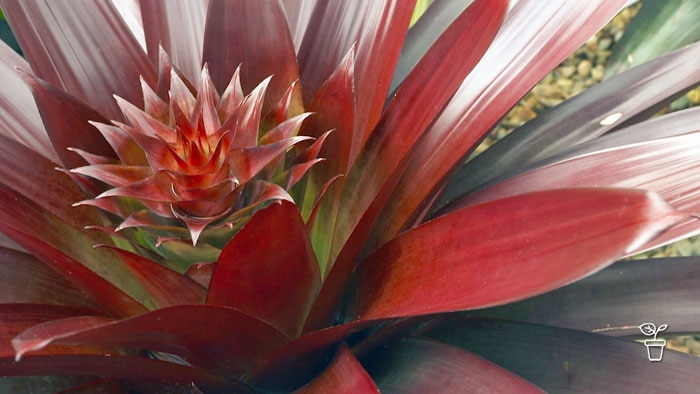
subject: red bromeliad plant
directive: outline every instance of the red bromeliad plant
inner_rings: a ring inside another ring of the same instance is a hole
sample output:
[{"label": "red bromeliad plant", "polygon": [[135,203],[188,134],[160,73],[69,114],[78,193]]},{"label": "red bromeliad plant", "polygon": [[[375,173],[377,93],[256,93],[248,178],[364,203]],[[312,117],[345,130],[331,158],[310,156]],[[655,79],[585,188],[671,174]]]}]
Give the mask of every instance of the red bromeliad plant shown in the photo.
[{"label": "red bromeliad plant", "polygon": [[[6,235],[1,251],[0,372],[2,376],[59,375],[92,377],[80,389],[243,391],[362,392],[380,389],[423,392],[482,386],[487,390],[529,391],[571,389],[629,389],[630,382],[684,386],[700,366],[698,360],[668,351],[662,369],[648,362],[639,343],[584,331],[623,335],[650,318],[663,318],[671,333],[693,331],[696,311],[684,301],[697,294],[697,285],[678,286],[678,307],[647,311],[644,298],[607,271],[569,287],[518,303],[511,303],[551,291],[602,269],[618,258],[698,232],[700,143],[697,111],[690,110],[644,122],[661,105],[700,81],[695,62],[700,46],[692,45],[615,77],[530,122],[465,166],[464,159],[517,100],[625,5],[623,0],[560,3],[529,0],[436,1],[414,27],[408,28],[415,2],[399,0],[327,1],[276,0],[144,1],[119,9],[110,2],[4,1],[0,2],[27,60],[1,46],[3,84],[0,111],[0,231]],[[667,279],[648,284],[659,291],[677,277],[698,272],[697,262],[667,262]],[[626,278],[643,278],[652,265],[626,265]],[[495,307],[456,318],[437,314]],[[573,295],[603,292],[578,303]],[[603,309],[610,299],[618,300],[621,308]],[[128,28],[125,16],[138,16]]]}]

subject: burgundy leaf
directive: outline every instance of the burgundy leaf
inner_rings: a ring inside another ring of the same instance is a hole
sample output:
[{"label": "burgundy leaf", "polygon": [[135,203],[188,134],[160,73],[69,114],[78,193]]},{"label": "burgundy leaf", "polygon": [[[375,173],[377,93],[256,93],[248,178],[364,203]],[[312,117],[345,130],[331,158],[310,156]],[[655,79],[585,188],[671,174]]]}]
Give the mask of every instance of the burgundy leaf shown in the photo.
[{"label": "burgundy leaf", "polygon": [[663,259],[647,259],[619,262],[592,276],[557,290],[523,301],[498,307],[473,312],[471,316],[490,317],[542,324],[616,336],[639,336],[638,324],[651,319],[668,324],[668,333],[689,333],[698,331],[698,322],[700,318],[700,307],[697,302],[700,295],[700,259],[696,257]]},{"label": "burgundy leaf", "polygon": [[447,27],[451,25],[455,20],[475,0],[457,0],[443,1],[433,1],[423,14],[408,31],[398,62],[395,69],[390,90],[393,94],[407,76]]},{"label": "burgundy leaf", "polygon": [[[442,201],[453,200],[458,196],[502,175],[510,175],[526,166],[576,144],[593,139],[616,128],[642,111],[652,107],[664,98],[674,96],[700,81],[700,69],[692,66],[690,60],[700,56],[700,43],[687,47],[618,75],[587,90],[529,121],[499,141],[456,172],[441,199]],[[617,118],[615,122],[605,121],[612,116]],[[669,132],[665,127],[656,133]]]},{"label": "burgundy leaf", "polygon": [[551,70],[601,28],[625,2],[624,0],[580,2],[542,2],[535,0],[520,0],[510,9],[501,29],[486,53],[475,68],[463,82],[460,88],[420,143],[413,155],[397,186],[391,188],[391,202],[381,214],[382,219],[372,232],[379,245],[392,237],[401,230],[421,221],[423,215],[453,169],[464,161],[464,157],[475,147],[477,143],[518,100]]},{"label": "burgundy leaf", "polygon": [[[374,325],[380,321],[359,321],[318,330],[304,335],[274,350],[257,363],[255,367],[246,375],[246,381],[256,388],[272,391],[289,391],[305,384],[321,373],[328,363],[338,342],[351,335]],[[293,364],[296,368],[288,368]]]},{"label": "burgundy leaf", "polygon": [[528,194],[468,207],[436,219],[406,232],[385,245],[363,262],[356,273],[358,284],[355,303],[350,316],[355,320],[408,316],[480,308],[508,303],[555,289],[600,269],[618,257],[634,249],[685,217],[654,194],[635,190],[613,189],[560,189]]},{"label": "burgundy leaf", "polygon": [[267,77],[273,76],[268,90],[267,109],[283,96],[290,85],[299,79],[294,47],[283,9],[278,1],[264,0],[235,0],[231,1],[217,0],[210,0],[204,37],[203,62],[209,65],[212,78],[218,89],[224,90],[237,66],[241,65],[241,84],[245,92],[250,91]]},{"label": "burgundy leaf", "polygon": [[356,155],[381,114],[394,70],[416,0],[373,0],[362,2],[351,2],[339,0],[317,1],[306,31],[298,56],[305,102],[311,102],[319,89],[354,45],[356,45],[355,84],[357,97],[363,98],[357,104],[355,119],[355,134],[359,135],[358,144],[351,147],[351,161]]},{"label": "burgundy leaf", "polygon": [[110,2],[87,2],[78,7],[69,2],[42,0],[24,1],[20,3],[3,0],[0,4],[36,76],[43,79],[77,97],[110,119],[121,119],[121,114],[111,95],[116,94],[134,103],[143,103],[139,80],[141,75],[151,87],[156,85],[156,71],[134,37]]},{"label": "burgundy leaf", "polygon": [[445,344],[418,338],[408,338],[395,341],[379,348],[372,354],[362,360],[363,364],[375,379],[379,388],[383,392],[410,393],[462,393],[469,388],[484,392],[542,393],[543,391],[519,376],[465,350]]},{"label": "burgundy leaf", "polygon": [[58,162],[57,156],[43,127],[39,113],[29,90],[16,69],[30,70],[29,64],[8,46],[4,42],[0,42],[0,78],[3,82],[0,97],[0,133],[25,145],[50,160]]},{"label": "burgundy leaf", "polygon": [[72,182],[70,178],[55,169],[56,164],[17,142],[0,135],[0,169],[3,175],[0,179],[0,183],[38,204],[49,212],[75,227],[80,228],[89,224],[101,224],[103,219],[96,210],[89,208],[75,208],[70,205],[85,198],[85,194]]},{"label": "burgundy leaf", "polygon": [[333,360],[326,370],[311,382],[294,392],[300,394],[310,394],[319,393],[321,394],[331,392],[339,394],[370,393],[378,393],[379,390],[370,377],[346,345],[341,344]]},{"label": "burgundy leaf", "polygon": [[[11,340],[22,332],[34,326],[54,320],[86,315],[101,315],[101,311],[93,309],[73,306],[38,304],[26,303],[19,303],[15,304],[0,304],[0,358],[9,357],[15,358],[15,351],[11,344]],[[70,352],[64,347],[50,347],[42,351],[43,354],[47,354],[65,352]],[[79,351],[87,351],[84,348]]]},{"label": "burgundy leaf", "polygon": [[[341,205],[332,239],[331,261],[340,254],[327,279],[319,299],[323,301],[317,305],[311,320],[323,325],[335,308],[357,256],[366,243],[369,230],[389,196],[388,192],[378,195],[381,189],[390,190],[399,178],[393,176],[406,162],[406,158],[421,133],[432,121],[442,107],[450,98],[460,82],[482,56],[496,33],[505,11],[506,2],[479,1],[463,13],[441,38],[414,70],[391,103],[369,142],[369,148],[363,151],[354,165],[345,184],[343,200],[353,202]],[[425,85],[435,88],[425,89]]]},{"label": "burgundy leaf", "polygon": [[174,354],[181,357],[196,367],[204,368],[213,372],[236,378],[240,376],[267,353],[287,342],[285,336],[264,322],[231,308],[202,305],[187,305],[161,309],[131,318],[117,321],[107,322],[92,318],[82,317],[70,318],[48,322],[25,331],[14,340],[18,353],[37,350],[51,343],[78,345],[123,346],[141,348]]},{"label": "burgundy leaf", "polygon": [[298,337],[320,286],[320,276],[317,263],[302,219],[296,206],[292,202],[280,201],[256,213],[245,226],[223,249],[212,277],[207,299],[207,304],[230,306],[266,322],[291,338]]},{"label": "burgundy leaf", "polygon": [[519,375],[549,392],[666,392],[689,393],[695,392],[696,373],[700,367],[700,358],[665,348],[662,363],[649,361],[646,347],[643,343],[573,330],[497,320],[476,320],[453,318],[437,323],[420,334],[457,345],[477,354]]},{"label": "burgundy leaf", "polygon": [[5,376],[30,375],[77,375],[109,377],[127,381],[162,383],[184,386],[188,386],[193,383],[199,388],[208,392],[247,392],[251,391],[241,384],[200,368],[186,366],[173,363],[134,356],[120,356],[108,354],[102,355],[90,355],[80,354],[74,355],[61,354],[57,355],[33,356],[24,358],[18,363],[11,358],[0,358],[0,375]]},{"label": "burgundy leaf", "polygon": [[96,304],[88,295],[82,292],[57,273],[31,255],[11,249],[0,248],[0,283],[4,283],[3,290],[0,294],[0,303],[43,303],[96,308]]},{"label": "burgundy leaf", "polygon": [[89,121],[107,123],[107,119],[71,96],[42,80],[35,78],[29,74],[24,73],[23,78],[29,86],[33,94],[49,137],[57,154],[66,168],[71,168],[86,164],[84,160],[74,152],[68,151],[68,148],[77,148],[95,154],[116,159],[117,155],[101,134]]},{"label": "burgundy leaf", "polygon": [[159,64],[159,47],[163,48],[168,54],[171,61],[185,76],[189,81],[196,85],[199,83],[202,61],[202,48],[204,40],[204,28],[206,16],[207,0],[155,0],[140,0],[139,3],[145,36],[148,55],[154,65]]},{"label": "burgundy leaf", "polygon": [[[700,165],[700,133],[686,134],[618,147],[572,157],[522,174],[495,184],[488,188],[457,201],[449,206],[449,210],[464,206],[523,193],[554,188],[602,186],[647,189],[659,194],[679,210],[692,213],[700,210],[700,200],[697,195],[696,186],[700,180],[700,174],[697,170]],[[691,220],[663,234],[648,244],[638,245],[639,249],[628,251],[632,253],[649,249],[689,235],[700,230],[700,220]]]}]

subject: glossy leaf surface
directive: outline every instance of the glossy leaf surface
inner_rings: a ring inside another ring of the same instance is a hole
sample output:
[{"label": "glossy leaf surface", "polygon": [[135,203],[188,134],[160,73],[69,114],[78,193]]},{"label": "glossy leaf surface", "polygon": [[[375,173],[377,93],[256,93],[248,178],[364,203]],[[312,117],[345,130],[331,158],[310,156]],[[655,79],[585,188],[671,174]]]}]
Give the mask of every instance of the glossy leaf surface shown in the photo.
[{"label": "glossy leaf surface", "polygon": [[574,329],[615,336],[639,336],[638,326],[641,322],[649,320],[668,324],[668,333],[690,333],[700,331],[700,307],[697,302],[700,295],[700,259],[695,257],[664,259],[647,259],[619,262],[592,276],[557,290],[523,301],[490,309],[475,311],[470,315],[508,319]]},{"label": "glossy leaf surface", "polygon": [[398,58],[414,5],[415,0],[372,0],[361,2],[349,2],[342,0],[317,1],[298,54],[298,59],[305,102],[310,102],[326,79],[330,76],[353,46],[356,46],[355,82],[356,96],[362,98],[357,104],[355,119],[355,133],[359,142],[351,147],[351,160],[357,153],[381,114],[395,65]]},{"label": "glossy leaf surface", "polygon": [[700,38],[700,27],[696,22],[700,15],[700,4],[692,1],[674,0],[660,2],[646,2],[635,16],[625,28],[624,33],[615,46],[607,63],[606,70],[606,78],[648,61],[665,53],[696,41]]},{"label": "glossy leaf surface", "polygon": [[379,390],[371,378],[346,345],[340,345],[335,357],[325,371],[311,382],[295,392],[299,394],[312,394],[317,393],[321,394],[326,393],[331,389],[334,393],[343,394],[379,393]]},{"label": "glossy leaf surface", "polygon": [[[207,304],[230,306],[269,323],[291,338],[299,336],[305,320],[320,286],[320,276],[317,263],[307,234],[305,225],[295,204],[285,201],[273,204],[255,214],[245,226],[226,246],[222,251],[213,274],[207,298]],[[278,231],[269,231],[272,227]]]},{"label": "glossy leaf surface", "polygon": [[214,84],[221,92],[227,86],[235,69],[241,65],[241,84],[244,92],[249,92],[267,77],[273,76],[267,94],[274,103],[282,97],[289,86],[299,78],[293,42],[286,21],[285,14],[278,1],[238,0],[228,1],[210,0],[204,36],[203,62],[208,64]]},{"label": "glossy leaf surface", "polygon": [[[628,145],[574,157],[539,168],[495,184],[488,188],[457,201],[449,207],[450,210],[460,206],[464,206],[523,193],[560,187],[615,187],[636,188],[655,191],[679,210],[693,213],[697,211],[700,203],[695,186],[700,179],[697,169],[700,164],[700,132],[687,134]],[[697,231],[700,223],[696,220],[692,220],[664,234],[647,245],[638,245],[639,249],[629,251],[630,253],[646,250],[655,246],[659,246],[681,237],[685,237]]]},{"label": "glossy leaf surface", "polygon": [[[370,140],[350,171],[343,192],[342,201],[353,203],[341,204],[333,237],[326,235],[328,241],[332,241],[330,253],[331,261],[340,254],[324,284],[312,322],[326,320],[336,306],[341,292],[345,285],[361,249],[365,246],[370,228],[390,195],[386,192],[378,196],[383,187],[390,190],[398,178],[392,177],[404,165],[415,141],[447,102],[460,82],[482,55],[498,30],[505,8],[505,2],[480,1],[460,16],[458,20],[437,42],[431,53],[435,58],[427,58],[417,65],[389,106]],[[485,17],[480,13],[492,7],[496,10]],[[434,94],[432,90],[426,90],[424,86],[434,86],[439,94]],[[437,59],[448,60],[440,63]]]},{"label": "glossy leaf surface", "polygon": [[[564,149],[594,138],[616,128],[642,111],[654,106],[663,99],[674,95],[700,82],[700,71],[691,60],[700,57],[700,45],[696,44],[675,52],[614,77],[589,89],[542,114],[512,132],[458,170],[452,177],[438,205],[456,198],[461,194],[474,190],[499,176],[513,175],[539,160],[544,159]],[[656,132],[660,133],[671,128],[666,127]]]},{"label": "glossy leaf surface", "polygon": [[30,67],[28,63],[4,43],[0,41],[0,77],[3,82],[4,89],[13,93],[0,95],[0,133],[13,139],[34,150],[49,159],[59,162],[43,127],[39,113],[29,90],[17,71],[16,68],[28,71]]},{"label": "glossy leaf surface", "polygon": [[27,357],[18,363],[11,358],[0,358],[0,375],[78,375],[110,377],[128,381],[162,383],[166,383],[178,385],[190,385],[194,382],[196,386],[203,390],[214,393],[239,392],[248,392],[247,388],[241,384],[205,370],[158,360],[149,359],[145,357],[106,355],[63,355],[33,356]]},{"label": "glossy leaf surface", "polygon": [[139,4],[145,36],[147,51],[151,62],[157,65],[159,61],[159,47],[163,48],[168,54],[171,61],[186,77],[189,81],[196,85],[199,83],[202,63],[202,51],[207,5],[207,0],[154,0],[140,0]]},{"label": "glossy leaf surface", "polygon": [[443,186],[447,176],[465,157],[506,112],[529,90],[553,68],[597,31],[624,4],[623,0],[580,2],[543,2],[535,0],[519,0],[509,11],[495,39],[479,63],[464,81],[450,102],[417,147],[397,186],[387,191],[393,193],[382,215],[382,220],[375,226],[372,237],[376,239],[379,245],[392,237],[400,231],[420,222],[431,201]]},{"label": "glossy leaf surface", "polygon": [[362,361],[375,380],[382,393],[462,393],[466,390],[475,390],[486,392],[542,393],[543,391],[517,375],[465,350],[445,344],[420,338],[408,338],[395,341],[383,346]]},{"label": "glossy leaf surface", "polygon": [[[264,355],[287,341],[284,336],[265,323],[233,309],[201,305],[164,308],[132,318],[109,322],[97,319],[79,317],[53,321],[32,328],[24,332],[12,341],[18,354],[40,349],[51,343],[78,345],[92,345],[121,346],[142,348],[174,354],[183,358],[195,366],[232,377],[239,377]],[[201,325],[206,321],[206,329]]]},{"label": "glossy leaf surface", "polygon": [[19,2],[2,1],[0,4],[36,76],[45,80],[77,97],[110,119],[121,119],[121,113],[111,95],[116,94],[134,103],[142,103],[139,76],[143,77],[151,86],[155,86],[155,69],[110,2],[88,2],[77,8],[71,2],[58,2],[47,0],[34,0]]},{"label": "glossy leaf surface", "polygon": [[385,245],[363,262],[356,272],[358,286],[350,318],[354,320],[407,316],[486,307],[514,301],[555,289],[600,269],[622,255],[642,244],[685,217],[664,202],[656,195],[633,190],[609,189],[561,189],[529,194],[468,207],[436,219],[406,232]]},{"label": "glossy leaf surface", "polygon": [[71,168],[86,164],[84,160],[74,152],[67,150],[72,147],[94,154],[116,159],[117,155],[97,129],[87,122],[95,122],[108,123],[108,121],[98,113],[64,92],[41,80],[25,74],[24,78],[32,91],[46,129],[56,152],[66,168]]},{"label": "glossy leaf surface", "polygon": [[452,319],[428,329],[422,334],[463,347],[523,377],[548,392],[598,392],[602,391],[625,392],[666,392],[691,393],[695,391],[696,372],[700,366],[700,358],[665,349],[661,363],[650,362],[644,344],[628,340],[566,329],[495,320],[464,320]]}]

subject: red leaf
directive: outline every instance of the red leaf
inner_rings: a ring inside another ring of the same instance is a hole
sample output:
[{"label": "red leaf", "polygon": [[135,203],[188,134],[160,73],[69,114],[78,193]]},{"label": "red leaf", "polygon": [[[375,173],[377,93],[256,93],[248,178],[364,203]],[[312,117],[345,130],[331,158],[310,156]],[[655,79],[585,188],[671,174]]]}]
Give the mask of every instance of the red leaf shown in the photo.
[{"label": "red leaf", "polygon": [[27,357],[18,363],[11,358],[0,358],[0,376],[37,375],[77,375],[109,377],[127,381],[165,383],[183,386],[188,386],[193,383],[199,388],[208,392],[245,392],[249,391],[241,384],[200,368],[195,368],[168,362],[133,356],[99,355],[64,355],[34,356]]},{"label": "red leaf", "polygon": [[305,102],[311,102],[321,86],[341,62],[352,46],[356,45],[355,81],[356,97],[362,98],[357,104],[354,134],[359,135],[358,144],[351,148],[351,160],[357,153],[377,121],[382,111],[396,63],[398,58],[415,2],[410,0],[373,0],[361,2],[339,0],[317,1],[308,26],[298,56]]},{"label": "red leaf", "polygon": [[96,308],[96,304],[88,295],[82,292],[57,273],[31,255],[11,249],[0,248],[0,282],[3,283],[3,288],[0,292],[0,303],[44,303]]},{"label": "red leaf", "polygon": [[[94,309],[70,306],[23,303],[16,304],[0,304],[0,357],[15,357],[15,351],[11,344],[11,340],[22,332],[34,326],[48,322],[53,320],[85,315],[99,315],[103,312]],[[64,352],[73,352],[73,350],[68,350],[63,347],[52,347],[42,351],[43,354],[48,354]]]},{"label": "red leaf", "polygon": [[362,360],[368,371],[376,378],[379,389],[383,392],[412,393],[464,393],[466,388],[482,392],[503,393],[507,392],[518,393],[542,393],[543,391],[523,378],[491,362],[465,350],[450,345],[419,338],[406,338],[381,347],[368,357]]},{"label": "red leaf", "polygon": [[281,0],[286,14],[291,34],[292,35],[296,50],[298,51],[302,41],[314,7],[317,1],[318,0]]},{"label": "red leaf", "polygon": [[121,113],[111,95],[116,94],[134,103],[143,103],[139,80],[141,75],[150,86],[155,86],[156,78],[155,69],[113,6],[110,2],[87,2],[78,7],[69,2],[38,0],[18,2],[3,0],[0,5],[36,76],[43,79],[77,97],[110,119],[121,119]]},{"label": "red leaf", "polygon": [[273,76],[268,92],[266,110],[284,95],[288,87],[299,78],[294,47],[287,24],[285,15],[278,1],[242,0],[225,1],[221,0],[210,0],[204,37],[203,62],[208,64],[214,84],[221,90],[225,88],[237,66],[241,65],[241,84],[245,92],[250,91],[267,77]]},{"label": "red leaf", "polygon": [[291,338],[299,337],[303,324],[320,287],[320,276],[317,263],[302,219],[296,206],[288,201],[279,201],[256,213],[245,226],[223,249],[212,277],[207,299],[208,304],[223,305],[230,306],[267,322]]},{"label": "red leaf", "polygon": [[69,177],[54,169],[56,164],[45,158],[28,148],[4,136],[0,136],[0,171],[3,175],[0,179],[0,183],[39,205],[46,210],[72,226],[80,228],[90,224],[101,224],[103,219],[96,210],[89,208],[78,208],[70,205],[85,198],[85,194],[73,183]]},{"label": "red leaf", "polygon": [[352,353],[346,346],[341,344],[334,359],[325,371],[311,382],[294,392],[300,394],[328,393],[331,392],[339,394],[372,393],[378,393],[379,390],[365,370]]},{"label": "red leaf", "polygon": [[543,2],[535,0],[521,0],[512,7],[491,46],[479,63],[463,82],[460,88],[418,146],[400,180],[389,199],[391,203],[381,214],[383,220],[373,229],[373,237],[379,238],[376,244],[380,245],[403,229],[407,228],[418,222],[450,172],[464,161],[464,157],[474,148],[476,144],[517,101],[552,69],[602,27],[624,4],[624,0],[581,2]]},{"label": "red leaf", "polygon": [[116,159],[117,155],[98,130],[88,122],[108,123],[108,120],[94,110],[88,107],[71,96],[42,80],[35,78],[29,74],[24,73],[23,78],[29,86],[33,94],[49,137],[59,157],[66,168],[78,167],[87,163],[78,155],[67,148],[77,148],[90,153]]},{"label": "red leaf", "polygon": [[[495,184],[488,188],[457,201],[448,208],[451,209],[524,193],[555,188],[602,186],[632,188],[651,190],[657,193],[679,210],[692,213],[700,211],[700,199],[695,192],[700,181],[700,133],[688,134],[610,148],[596,152],[590,152],[572,156]],[[632,253],[648,249],[697,233],[700,228],[700,221],[694,220],[675,227],[645,245],[638,245],[639,249],[628,251]]]},{"label": "red leaf", "polygon": [[479,308],[507,303],[553,290],[600,269],[685,217],[668,205],[656,195],[635,190],[613,189],[560,189],[528,194],[468,207],[436,219],[406,232],[385,245],[363,262],[356,273],[359,285],[353,293],[357,295],[350,317],[360,320],[418,315]]},{"label": "red leaf", "polygon": [[198,85],[201,71],[202,48],[204,37],[204,29],[207,5],[206,1],[174,0],[143,0],[139,2],[148,55],[154,65],[159,63],[159,45],[167,52],[171,61],[185,76],[193,85]]},{"label": "red leaf", "polygon": [[189,305],[161,309],[132,318],[100,324],[93,319],[78,318],[57,320],[34,327],[22,333],[17,339],[18,344],[25,344],[24,339],[31,340],[20,350],[33,351],[54,342],[60,344],[83,345],[118,346],[134,347],[170,353],[181,357],[196,367],[202,368],[231,377],[239,377],[267,353],[288,341],[282,334],[263,322],[234,309],[203,305]]},{"label": "red leaf", "polygon": [[14,51],[3,42],[0,42],[0,78],[3,82],[0,97],[0,133],[34,150],[46,158],[58,162],[58,158],[44,129],[40,115],[29,90],[16,69],[30,70],[29,64]]},{"label": "red leaf", "polygon": [[505,11],[505,2],[481,1],[468,8],[446,32],[412,72],[391,103],[368,144],[368,148],[362,151],[350,172],[343,193],[343,201],[352,203],[341,204],[333,235],[330,256],[331,262],[340,254],[325,283],[320,298],[320,302],[313,313],[310,326],[323,326],[336,307],[340,296],[361,249],[366,245],[369,231],[389,197],[389,192],[398,181],[395,173],[404,167],[416,141],[447,102],[461,81],[480,59],[498,30]]}]

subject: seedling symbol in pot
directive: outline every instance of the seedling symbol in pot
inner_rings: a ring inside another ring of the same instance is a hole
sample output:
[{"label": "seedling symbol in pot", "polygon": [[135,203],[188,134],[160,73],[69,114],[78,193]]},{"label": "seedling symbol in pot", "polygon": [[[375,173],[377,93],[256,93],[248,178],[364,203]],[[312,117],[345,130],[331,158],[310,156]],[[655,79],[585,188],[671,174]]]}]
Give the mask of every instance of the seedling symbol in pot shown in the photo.
[{"label": "seedling symbol in pot", "polygon": [[644,323],[639,326],[639,328],[645,336],[653,336],[653,339],[648,339],[643,342],[647,348],[648,357],[649,361],[661,361],[663,357],[663,350],[666,344],[666,340],[662,339],[657,339],[658,333],[667,329],[669,325],[665,324],[661,325],[657,328],[653,323]]}]

